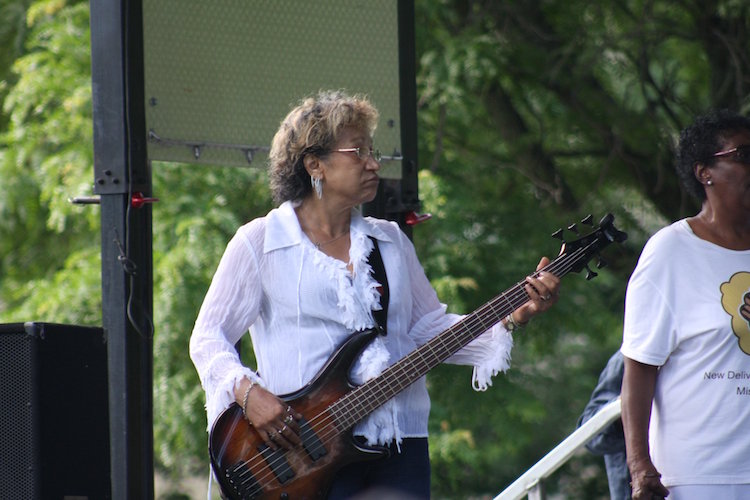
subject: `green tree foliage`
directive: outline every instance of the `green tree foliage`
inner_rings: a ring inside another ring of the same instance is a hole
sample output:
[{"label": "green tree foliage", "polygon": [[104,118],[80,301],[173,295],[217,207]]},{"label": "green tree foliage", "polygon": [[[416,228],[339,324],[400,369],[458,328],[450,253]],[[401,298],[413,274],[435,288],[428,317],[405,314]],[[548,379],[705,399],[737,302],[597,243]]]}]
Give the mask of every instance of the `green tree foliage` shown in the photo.
[{"label": "green tree foliage", "polygon": [[[617,225],[631,235],[628,241],[603,252],[609,263],[591,283],[578,274],[565,278],[560,304],[517,336],[512,369],[483,394],[470,390],[470,369],[443,365],[428,376],[434,404],[430,423],[434,495],[442,499],[496,494],[571,432],[605,362],[619,344],[625,284],[645,239],[659,226],[695,211],[697,206],[681,192],[672,173],[672,148],[677,132],[697,114],[713,106],[750,110],[750,5],[741,0],[638,0],[589,2],[582,0],[417,0],[420,197],[434,219],[414,228],[414,239],[428,275],[451,311],[467,313],[531,272],[542,255],[555,256],[561,243],[548,235],[588,214],[615,213]],[[0,1],[0,322],[35,320],[94,325],[101,324],[99,208],[71,205],[69,197],[91,194],[93,171],[88,3],[70,0]],[[158,466],[177,474],[205,470],[206,423],[199,380],[187,356],[187,343],[198,308],[227,241],[239,225],[266,211],[271,205],[263,170],[157,164],[153,166],[154,194],[162,200],[153,207],[154,253],[154,431]],[[556,476],[549,488],[571,498],[601,498],[607,494],[601,460],[582,453]],[[244,357],[253,359],[246,341]]]},{"label": "green tree foliage", "polygon": [[[0,260],[0,311],[5,320],[24,320],[53,318],[58,322],[101,324],[100,286],[97,278],[98,213],[79,210],[68,202],[68,197],[90,191],[92,158],[90,59],[88,45],[80,41],[89,39],[87,3],[37,2],[22,15],[24,2],[6,2],[3,11],[17,28],[7,47],[19,55],[8,68],[0,68],[0,74],[11,75],[2,83],[7,90],[2,109],[8,120],[7,126],[0,130]],[[19,17],[28,24],[22,29]]]},{"label": "green tree foliage", "polygon": [[[540,254],[556,254],[555,242],[546,236],[587,214],[615,213],[617,224],[631,235],[627,245],[604,252],[610,264],[592,283],[575,276],[566,278],[559,307],[537,320],[517,340],[512,370],[483,395],[471,394],[466,369],[442,367],[430,376],[433,398],[431,428],[435,491],[452,497],[495,492],[513,480],[574,429],[575,423],[609,355],[619,346],[625,284],[646,237],[664,223],[695,212],[698,207],[682,193],[673,174],[673,145],[678,131],[709,107],[729,107],[742,111],[750,110],[749,4],[735,1],[480,1],[443,0],[417,3],[418,84],[421,168],[420,193],[435,219],[414,232],[426,268],[444,298],[460,312],[468,312],[533,269]],[[572,499],[588,488],[565,471],[557,476],[559,489]],[[584,455],[567,469],[579,471],[602,463]]]},{"label": "green tree foliage", "polygon": [[[0,53],[0,103],[5,98],[9,85],[17,81],[11,69],[14,62],[23,52],[23,42],[27,34],[26,11],[31,1],[5,0],[0,0],[0,45],[3,49]],[[7,117],[0,107],[0,129],[7,127]]]},{"label": "green tree foliage", "polygon": [[[198,377],[188,357],[188,339],[199,308],[226,244],[239,226],[259,214],[266,212],[271,205],[265,174],[262,170],[158,164],[154,167],[154,192],[159,194],[160,202],[155,205],[153,215],[154,249],[154,319],[157,330],[154,337],[154,426],[157,463],[175,475],[205,469],[207,442],[204,396]],[[244,342],[243,358],[252,363],[249,342]]]}]

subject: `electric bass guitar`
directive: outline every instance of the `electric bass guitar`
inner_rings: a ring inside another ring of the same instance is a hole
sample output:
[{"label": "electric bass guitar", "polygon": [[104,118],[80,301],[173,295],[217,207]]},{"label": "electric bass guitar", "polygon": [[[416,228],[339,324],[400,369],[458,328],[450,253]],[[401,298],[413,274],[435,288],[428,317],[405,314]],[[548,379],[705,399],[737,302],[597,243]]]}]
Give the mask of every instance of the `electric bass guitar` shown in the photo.
[{"label": "electric bass guitar", "polygon": [[[350,368],[361,352],[379,333],[379,328],[355,332],[340,346],[310,383],[298,391],[280,397],[304,417],[298,421],[302,445],[292,450],[273,450],[266,445],[258,432],[245,418],[239,405],[233,404],[218,417],[210,433],[209,450],[212,466],[224,497],[234,500],[277,499],[324,499],[336,472],[347,464],[386,456],[389,452],[383,447],[365,446],[355,441],[351,431],[354,425],[529,300],[525,287],[525,281],[521,281],[398,361],[376,377],[358,386],[354,385],[349,377]],[[588,262],[610,243],[624,241],[628,236],[614,227],[612,215],[608,213],[590,233],[571,242],[564,241],[559,255],[541,270],[562,277],[571,271],[579,272],[586,268],[588,280],[597,274],[589,268]],[[562,229],[553,235],[563,240]],[[592,225],[590,216],[581,222]],[[572,224],[568,229],[577,230]]]}]

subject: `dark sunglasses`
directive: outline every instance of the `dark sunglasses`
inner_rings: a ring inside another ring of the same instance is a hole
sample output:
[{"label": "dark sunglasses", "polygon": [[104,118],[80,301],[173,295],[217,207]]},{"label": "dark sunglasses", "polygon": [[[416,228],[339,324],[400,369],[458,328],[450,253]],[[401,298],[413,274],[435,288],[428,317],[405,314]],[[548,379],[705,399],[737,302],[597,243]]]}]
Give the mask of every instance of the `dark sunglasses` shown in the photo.
[{"label": "dark sunglasses", "polygon": [[733,156],[733,160],[744,165],[750,165],[750,145],[741,145],[734,148],[725,151],[717,152],[711,156],[715,157]]}]

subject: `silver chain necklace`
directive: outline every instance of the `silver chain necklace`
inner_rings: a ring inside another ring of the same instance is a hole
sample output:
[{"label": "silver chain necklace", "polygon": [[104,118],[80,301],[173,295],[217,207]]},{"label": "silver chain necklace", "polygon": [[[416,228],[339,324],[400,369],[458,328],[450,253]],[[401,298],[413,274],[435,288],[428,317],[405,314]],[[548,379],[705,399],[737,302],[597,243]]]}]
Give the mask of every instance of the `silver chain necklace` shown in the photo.
[{"label": "silver chain necklace", "polygon": [[317,242],[311,239],[311,241],[315,247],[319,250],[323,247],[328,245],[340,239],[349,234],[349,229],[347,229],[344,233],[329,240],[324,242]]}]

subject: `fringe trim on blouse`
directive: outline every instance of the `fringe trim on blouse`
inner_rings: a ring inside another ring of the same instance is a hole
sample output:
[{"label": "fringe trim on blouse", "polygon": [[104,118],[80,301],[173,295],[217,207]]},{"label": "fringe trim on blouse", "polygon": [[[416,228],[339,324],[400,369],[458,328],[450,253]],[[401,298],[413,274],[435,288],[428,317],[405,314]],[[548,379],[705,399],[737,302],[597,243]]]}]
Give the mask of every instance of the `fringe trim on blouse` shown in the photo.
[{"label": "fringe trim on blouse", "polygon": [[513,339],[511,334],[505,329],[496,324],[491,330],[492,340],[496,342],[494,351],[490,353],[480,364],[474,366],[472,378],[472,386],[475,391],[486,391],[492,384],[492,377],[501,372],[505,372],[510,368],[511,356],[511,352],[513,345]]},{"label": "fringe trim on blouse", "polygon": [[[374,278],[368,258],[374,247],[371,239],[363,233],[354,230],[351,234],[350,261],[353,271],[349,272],[344,263],[318,251],[313,252],[315,262],[337,286],[338,305],[341,310],[341,322],[353,332],[375,326],[372,310],[381,310],[380,295],[377,289],[379,284]],[[364,436],[370,443],[384,444],[395,440],[400,444],[402,437],[398,424],[396,404],[391,400],[376,410],[355,427],[355,434]],[[361,384],[381,374],[389,366],[390,354],[381,338],[377,337],[368,345],[354,365],[352,371],[353,382]]]}]

